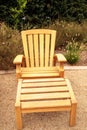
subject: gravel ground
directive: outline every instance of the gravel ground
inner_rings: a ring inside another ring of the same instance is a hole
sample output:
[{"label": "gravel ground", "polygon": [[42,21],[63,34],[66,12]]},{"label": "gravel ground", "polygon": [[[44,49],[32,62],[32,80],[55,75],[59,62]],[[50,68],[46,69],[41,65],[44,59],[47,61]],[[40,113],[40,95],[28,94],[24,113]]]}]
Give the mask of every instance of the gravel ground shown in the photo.
[{"label": "gravel ground", "polygon": [[[65,76],[69,78],[71,82],[74,92],[76,96],[77,102],[78,100],[77,115],[77,119],[76,126],[72,127],[69,126],[69,112],[54,112],[44,113],[40,113],[24,114],[23,117],[23,130],[87,130],[87,70],[66,70],[65,72]],[[0,76],[0,130],[18,130],[16,129],[15,118],[15,111],[14,107],[16,94],[17,87],[17,82],[15,77],[15,73],[13,72],[14,73],[6,74],[2,73]]]}]

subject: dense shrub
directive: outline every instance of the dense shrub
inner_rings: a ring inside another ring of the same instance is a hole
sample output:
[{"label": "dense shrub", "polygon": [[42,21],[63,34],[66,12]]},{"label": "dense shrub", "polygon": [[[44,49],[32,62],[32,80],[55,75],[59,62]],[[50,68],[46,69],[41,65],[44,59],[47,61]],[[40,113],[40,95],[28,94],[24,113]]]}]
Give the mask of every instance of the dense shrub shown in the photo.
[{"label": "dense shrub", "polygon": [[10,69],[14,68],[13,64],[13,60],[16,55],[22,53],[23,53],[22,45],[21,43],[21,39],[19,31],[15,30],[13,30],[7,26],[3,23],[1,23],[0,28],[0,69]]},{"label": "dense shrub", "polygon": [[76,21],[80,23],[84,20],[87,19],[87,1],[85,0],[72,0],[74,1],[68,0],[62,0],[62,2],[61,2],[59,10],[60,14],[62,17],[63,18],[66,20],[71,21]]},{"label": "dense shrub", "polygon": [[10,8],[12,8],[13,6],[13,8],[17,7],[17,0],[13,1],[13,0],[6,1],[8,0],[0,0],[0,21],[6,22],[8,25],[13,25],[13,20],[11,16],[11,12]]},{"label": "dense shrub", "polygon": [[20,29],[18,30],[23,29],[24,19],[23,20],[24,14],[24,9],[26,5],[27,1],[28,0],[14,0],[16,1],[11,0],[7,1],[5,0],[3,1],[4,2],[0,1],[1,5],[0,3],[0,21],[4,21],[5,22],[10,26],[15,29]]},{"label": "dense shrub", "polygon": [[29,20],[30,24],[31,24],[36,27],[41,27],[46,25],[46,26],[50,24],[48,23],[50,23],[56,19],[58,19],[59,15],[58,7],[60,2],[57,0],[52,0],[46,1],[48,0],[41,0],[43,1],[39,0],[31,0],[33,1],[29,1],[26,6],[25,13],[27,19]]},{"label": "dense shrub", "polygon": [[85,0],[72,0],[74,1],[68,0],[14,0],[16,1],[11,0],[7,1],[6,0],[2,1],[2,0],[0,2],[0,21],[4,21],[10,25],[11,27],[19,29],[35,28],[47,26],[51,23],[58,19],[59,21],[62,20],[72,21],[76,21],[80,23],[84,20],[86,20],[87,18],[87,1]]}]

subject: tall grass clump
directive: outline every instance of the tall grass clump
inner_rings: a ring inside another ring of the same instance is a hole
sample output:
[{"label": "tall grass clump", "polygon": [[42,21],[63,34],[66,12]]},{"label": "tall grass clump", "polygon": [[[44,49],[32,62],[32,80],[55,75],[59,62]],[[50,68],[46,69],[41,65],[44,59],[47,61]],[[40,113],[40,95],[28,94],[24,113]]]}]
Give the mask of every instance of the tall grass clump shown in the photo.
[{"label": "tall grass clump", "polygon": [[7,24],[1,23],[0,26],[0,71],[1,69],[3,70],[12,69],[14,68],[13,64],[13,60],[15,56],[19,53],[22,53],[22,49],[23,51],[22,47],[21,40],[20,32],[16,30],[13,30],[7,26],[5,25]]},{"label": "tall grass clump", "polygon": [[75,22],[71,22],[61,21],[56,21],[56,22],[50,25],[49,28],[51,29],[55,29],[57,31],[56,42],[56,49],[59,48],[65,48],[68,43],[71,42],[72,42],[73,38],[74,40],[74,41],[79,43],[82,44],[87,45],[87,22],[86,21],[80,24],[79,24]]}]

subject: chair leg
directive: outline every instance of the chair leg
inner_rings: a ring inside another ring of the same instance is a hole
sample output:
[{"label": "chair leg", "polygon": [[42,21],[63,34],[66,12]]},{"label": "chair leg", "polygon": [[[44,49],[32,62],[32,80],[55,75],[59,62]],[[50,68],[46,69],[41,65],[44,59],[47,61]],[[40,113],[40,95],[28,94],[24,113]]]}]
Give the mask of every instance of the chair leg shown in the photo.
[{"label": "chair leg", "polygon": [[22,117],[20,107],[15,107],[16,119],[17,128],[20,130],[22,129]]},{"label": "chair leg", "polygon": [[76,123],[76,113],[77,103],[72,103],[72,107],[70,113],[70,126],[74,126]]}]

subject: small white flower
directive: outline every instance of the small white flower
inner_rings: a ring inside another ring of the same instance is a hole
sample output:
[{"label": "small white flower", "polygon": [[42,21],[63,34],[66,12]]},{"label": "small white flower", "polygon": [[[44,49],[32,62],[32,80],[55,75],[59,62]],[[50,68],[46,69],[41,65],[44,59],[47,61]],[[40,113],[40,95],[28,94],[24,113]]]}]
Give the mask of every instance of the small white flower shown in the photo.
[{"label": "small white flower", "polygon": [[3,46],[5,43],[6,42],[2,42]]}]

